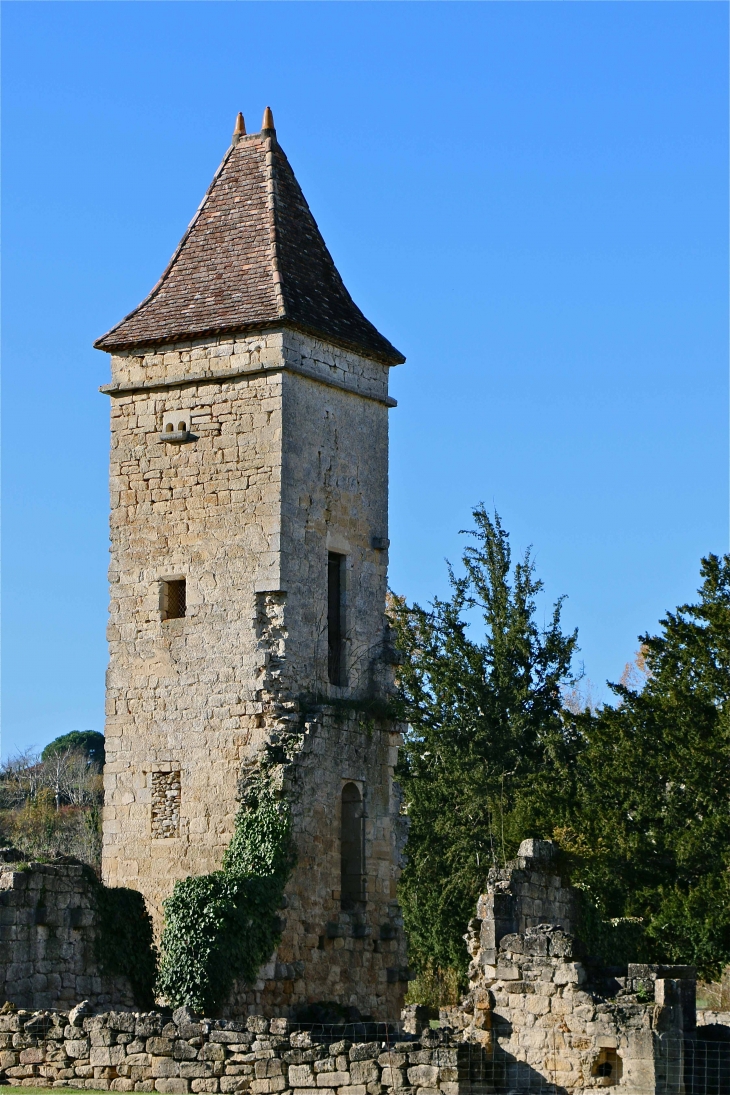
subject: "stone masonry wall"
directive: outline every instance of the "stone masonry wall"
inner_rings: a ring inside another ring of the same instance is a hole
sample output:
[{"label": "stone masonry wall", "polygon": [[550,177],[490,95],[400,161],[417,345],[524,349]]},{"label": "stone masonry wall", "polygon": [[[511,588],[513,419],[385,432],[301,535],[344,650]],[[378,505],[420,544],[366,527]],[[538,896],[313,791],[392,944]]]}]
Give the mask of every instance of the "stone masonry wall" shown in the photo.
[{"label": "stone masonry wall", "polygon": [[[283,943],[254,986],[238,986],[231,1003],[232,1014],[265,1008],[272,1015],[313,1000],[332,999],[380,1018],[398,1014],[405,985],[405,947],[396,901],[399,800],[393,780],[399,728],[352,714],[343,720],[325,712],[327,703],[387,697],[391,672],[384,616],[387,568],[387,367],[287,330],[243,338],[213,340],[112,357],[111,537],[112,545],[107,706],[103,875],[108,885],[128,885],[142,891],[160,930],[163,904],[176,879],[217,870],[233,832],[240,780],[271,752],[302,753],[281,789],[291,799],[298,864],[288,888]],[[339,806],[343,783],[355,780],[367,804],[365,865],[367,904],[356,924],[339,918]],[[346,686],[327,682],[327,551],[346,554]],[[161,582],[186,579],[187,609],[184,619],[161,619]],[[186,422],[190,439],[178,444],[164,440],[163,422]],[[347,962],[331,959],[342,948]]]},{"label": "stone masonry wall", "polygon": [[[332,1000],[380,1020],[400,1015],[408,974],[405,936],[396,894],[405,819],[400,817],[400,795],[392,777],[400,737],[389,723],[376,720],[364,728],[359,717],[321,708],[307,717],[303,743],[295,761],[285,772],[286,794],[292,804],[293,832],[299,858],[286,889],[283,936],[274,958],[262,971],[256,986],[238,986],[226,1014],[233,1015],[262,1012],[271,1015],[293,1015],[303,1005]],[[340,887],[340,855],[341,793],[345,782],[354,782],[362,792],[365,810],[365,900],[358,910],[342,911]]]},{"label": "stone masonry wall", "polygon": [[80,865],[55,865],[32,863],[22,865],[0,864],[0,1001],[11,1001],[16,1007],[37,1008],[68,1008],[86,997],[97,1007],[134,1007],[134,1000],[129,985],[124,978],[111,979],[101,975],[96,962],[96,918],[93,886]]},{"label": "stone masonry wall", "polygon": [[375,1039],[360,1043],[341,1038],[320,1039],[306,1031],[291,1030],[288,1020],[252,1016],[244,1023],[199,1019],[184,1008],[171,1015],[115,1013],[84,1017],[83,1008],[69,1014],[27,1013],[0,1016],[0,1083],[123,1091],[193,1092],[304,1095],[349,1095],[457,1095],[467,1089],[457,1081],[468,1053],[465,1047],[449,1046],[437,1032],[427,1032],[419,1042],[383,1029]]}]

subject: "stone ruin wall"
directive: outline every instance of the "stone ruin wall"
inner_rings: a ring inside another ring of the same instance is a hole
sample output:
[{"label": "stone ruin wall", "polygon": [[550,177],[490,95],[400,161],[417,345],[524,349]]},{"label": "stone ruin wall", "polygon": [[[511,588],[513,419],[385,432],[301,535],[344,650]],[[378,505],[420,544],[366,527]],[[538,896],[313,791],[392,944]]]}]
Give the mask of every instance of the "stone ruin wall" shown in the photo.
[{"label": "stone ruin wall", "polygon": [[134,999],[129,985],[124,978],[107,978],[100,973],[96,958],[97,929],[93,886],[81,865],[62,865],[0,863],[0,1002],[10,1001],[17,1007],[36,1008],[70,1008],[83,999],[89,999],[97,1009],[134,1007]]},{"label": "stone ruin wall", "polygon": [[[282,939],[270,963],[262,969],[256,985],[237,985],[225,1014],[232,1016],[260,1013],[292,1017],[299,1007],[332,1000],[381,1021],[399,1016],[408,980],[406,940],[396,890],[405,835],[405,819],[400,816],[400,793],[392,775],[401,735],[375,718],[366,730],[358,717],[322,708],[307,718],[302,744],[292,764],[283,768],[283,791],[291,805],[293,834],[298,859],[285,890]],[[348,912],[341,908],[340,871],[341,794],[344,783],[354,782],[363,794],[364,820],[365,902]]]},{"label": "stone ruin wall", "polygon": [[[551,865],[549,843],[526,841],[515,861],[491,873],[466,937],[471,957],[469,991],[458,1007],[440,1009],[440,1030],[430,1030],[428,1009],[408,1007],[399,1034],[396,1026],[355,1025],[348,1028],[355,1045],[329,1030],[329,1038],[300,1030],[287,1019],[251,1015],[243,1021],[201,1019],[187,1010],[140,1015],[129,1012],[89,1015],[104,1005],[103,993],[66,1015],[47,1011],[0,1014],[0,1082],[167,1092],[305,1093],[317,1090],[332,1095],[488,1095],[495,1091],[529,1092],[545,1088],[568,1095],[614,1086],[630,1095],[683,1094],[686,1046],[695,1033],[694,971],[689,967],[629,965],[624,977],[584,965],[573,933],[575,909],[571,890],[563,885]],[[362,936],[353,931],[352,936],[333,934],[331,950],[322,952],[322,963],[352,964]],[[47,874],[71,867],[45,868]],[[35,871],[14,873],[32,878]]]},{"label": "stone ruin wall", "polygon": [[522,843],[517,859],[503,868],[489,871],[487,892],[479,898],[476,915],[465,938],[471,958],[469,991],[459,1007],[442,1009],[441,1018],[464,1038],[484,1046],[507,1087],[527,1091],[546,1080],[565,1092],[580,1092],[610,1085],[632,1093],[682,1089],[683,1038],[695,1030],[695,968],[628,965],[626,977],[598,977],[581,962],[582,951],[575,937],[576,913],[574,891],[563,885],[552,864],[552,842],[527,840]]}]

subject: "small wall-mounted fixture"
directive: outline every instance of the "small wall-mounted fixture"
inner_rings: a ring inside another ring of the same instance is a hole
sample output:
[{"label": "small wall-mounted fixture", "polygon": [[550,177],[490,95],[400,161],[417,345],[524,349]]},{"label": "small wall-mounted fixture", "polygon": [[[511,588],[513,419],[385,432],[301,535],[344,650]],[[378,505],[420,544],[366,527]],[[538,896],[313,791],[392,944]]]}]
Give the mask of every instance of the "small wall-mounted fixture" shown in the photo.
[{"label": "small wall-mounted fixture", "polygon": [[179,443],[187,441],[191,439],[190,428],[190,411],[179,410],[178,411],[166,412],[163,416],[162,430],[159,436],[162,441],[173,443]]},{"label": "small wall-mounted fixture", "polygon": [[384,551],[388,550],[390,542],[387,537],[373,536],[371,539],[371,545],[374,550],[380,551]]}]

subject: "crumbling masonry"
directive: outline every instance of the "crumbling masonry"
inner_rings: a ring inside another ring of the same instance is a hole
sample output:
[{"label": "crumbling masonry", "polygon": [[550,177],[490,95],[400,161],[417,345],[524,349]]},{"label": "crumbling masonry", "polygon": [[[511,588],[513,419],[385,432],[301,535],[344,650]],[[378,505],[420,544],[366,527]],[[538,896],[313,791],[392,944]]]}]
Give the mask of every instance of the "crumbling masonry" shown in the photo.
[{"label": "crumbling masonry", "polygon": [[443,1009],[441,1019],[461,1032],[461,1037],[485,1048],[496,1085],[507,1090],[528,1091],[547,1082],[564,1092],[578,1092],[611,1085],[635,1092],[684,1091],[685,1043],[695,1032],[695,968],[631,965],[621,973],[587,968],[581,960],[584,951],[576,937],[576,892],[562,883],[555,866],[554,847],[550,841],[525,840],[520,847],[517,859],[504,868],[489,871],[487,891],[480,898],[466,938],[471,959],[469,992],[458,1008]]}]

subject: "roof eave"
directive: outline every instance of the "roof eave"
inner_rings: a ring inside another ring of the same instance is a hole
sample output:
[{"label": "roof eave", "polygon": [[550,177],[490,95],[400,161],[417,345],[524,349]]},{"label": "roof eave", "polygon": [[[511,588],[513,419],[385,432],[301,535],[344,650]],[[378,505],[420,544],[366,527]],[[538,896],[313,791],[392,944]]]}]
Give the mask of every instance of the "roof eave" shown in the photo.
[{"label": "roof eave", "polygon": [[102,336],[93,343],[94,348],[104,352],[112,353],[119,350],[144,349],[226,335],[254,333],[260,331],[286,328],[296,330],[390,366],[404,364],[407,358],[382,336],[384,342],[389,349],[376,350],[361,343],[325,332],[314,327],[284,318],[279,318],[269,321],[261,321],[256,323],[211,327],[193,331],[188,330],[168,333],[159,337],[143,339],[120,336],[115,338],[114,333],[119,325]]}]

